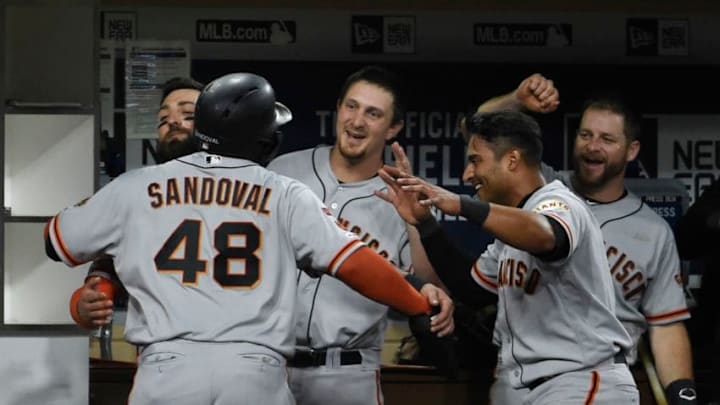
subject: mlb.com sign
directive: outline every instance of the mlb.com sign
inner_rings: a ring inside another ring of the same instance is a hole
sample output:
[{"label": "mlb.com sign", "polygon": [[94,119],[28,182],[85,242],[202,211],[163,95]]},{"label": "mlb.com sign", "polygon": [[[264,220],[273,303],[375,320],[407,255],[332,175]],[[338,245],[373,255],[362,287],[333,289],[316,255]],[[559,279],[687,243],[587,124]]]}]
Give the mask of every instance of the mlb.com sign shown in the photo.
[{"label": "mlb.com sign", "polygon": [[196,25],[196,40],[199,42],[225,42],[258,43],[285,44],[296,42],[296,25],[295,21],[282,20],[271,20],[267,21],[251,20],[197,20]]}]

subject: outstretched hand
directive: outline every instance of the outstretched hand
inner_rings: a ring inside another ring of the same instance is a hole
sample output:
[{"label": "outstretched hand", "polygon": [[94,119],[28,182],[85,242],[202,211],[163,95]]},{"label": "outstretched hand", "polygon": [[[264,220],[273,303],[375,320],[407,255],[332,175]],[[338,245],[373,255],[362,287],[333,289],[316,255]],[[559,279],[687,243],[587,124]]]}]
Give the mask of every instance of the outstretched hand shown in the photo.
[{"label": "outstretched hand", "polygon": [[421,207],[428,207],[433,206],[439,209],[446,214],[451,215],[459,215],[461,207],[460,204],[460,195],[454,193],[439,186],[430,183],[418,177],[407,175],[396,170],[394,171],[390,170],[386,173],[392,176],[402,192],[416,194],[417,202]]},{"label": "outstretched hand", "polygon": [[429,207],[421,205],[417,193],[405,191],[397,181],[399,177],[411,175],[395,167],[384,165],[377,173],[388,186],[386,191],[375,191],[374,194],[384,200],[392,204],[400,216],[408,223],[412,225],[416,225],[431,216]]},{"label": "outstretched hand", "polygon": [[554,86],[553,81],[537,73],[535,73],[521,82],[515,92],[517,98],[524,108],[530,111],[544,113],[549,113],[555,111],[560,103],[558,90]]}]

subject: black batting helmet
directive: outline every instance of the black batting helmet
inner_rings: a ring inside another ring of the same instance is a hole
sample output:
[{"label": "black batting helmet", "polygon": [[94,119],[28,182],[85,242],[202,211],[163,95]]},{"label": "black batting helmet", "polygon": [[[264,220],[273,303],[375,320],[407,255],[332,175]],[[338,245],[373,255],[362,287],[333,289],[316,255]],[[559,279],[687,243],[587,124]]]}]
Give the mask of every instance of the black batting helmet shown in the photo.
[{"label": "black batting helmet", "polygon": [[280,139],[279,127],[292,119],[292,114],[287,107],[276,101],[274,90],[267,80],[260,76],[250,73],[233,73],[221,77],[208,84],[201,93],[196,104],[195,117],[195,136],[200,144],[200,149],[223,155],[239,157],[265,164],[271,159],[279,147]]}]

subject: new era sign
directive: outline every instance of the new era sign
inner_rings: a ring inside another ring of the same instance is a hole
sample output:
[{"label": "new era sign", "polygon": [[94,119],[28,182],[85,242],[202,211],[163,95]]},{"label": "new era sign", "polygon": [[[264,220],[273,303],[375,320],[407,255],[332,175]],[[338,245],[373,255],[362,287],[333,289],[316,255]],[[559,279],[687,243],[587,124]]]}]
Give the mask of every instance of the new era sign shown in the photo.
[{"label": "new era sign", "polygon": [[406,53],[415,53],[415,18],[411,16],[377,16],[363,15],[361,16],[353,16],[351,23],[351,49],[353,53],[377,54]]}]

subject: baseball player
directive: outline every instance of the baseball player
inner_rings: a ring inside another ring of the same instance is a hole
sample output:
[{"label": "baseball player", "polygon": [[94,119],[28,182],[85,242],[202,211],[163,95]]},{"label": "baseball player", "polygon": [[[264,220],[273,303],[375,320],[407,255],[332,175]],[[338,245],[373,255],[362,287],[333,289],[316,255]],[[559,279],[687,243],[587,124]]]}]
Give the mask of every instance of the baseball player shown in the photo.
[{"label": "baseball player", "polygon": [[[671,229],[667,223],[635,195],[626,189],[623,181],[627,164],[636,158],[639,151],[639,121],[623,102],[615,98],[602,98],[588,100],[583,109],[580,126],[576,136],[573,155],[575,170],[568,179],[562,178],[545,165],[543,172],[547,179],[560,179],[584,198],[600,223],[616,299],[616,315],[632,338],[633,346],[626,354],[629,365],[637,360],[637,344],[643,334],[648,330],[659,378],[666,391],[666,396],[671,405],[696,404],[696,398],[693,380],[690,341],[683,321],[690,317],[683,290],[679,259]],[[525,80],[515,91],[492,99],[480,106],[478,111],[485,112],[507,109],[526,109],[538,112],[551,112],[536,108],[551,87],[557,95],[552,82],[537,74]],[[515,392],[510,383],[509,370],[498,367],[496,381],[491,390],[492,403],[515,403],[523,394]],[[543,92],[532,92],[531,81],[536,89],[543,88]],[[637,229],[643,229],[642,235],[636,233]]]},{"label": "baseball player", "polygon": [[716,269],[720,268],[720,216],[720,179],[717,179],[707,187],[675,224],[675,234],[680,257],[687,260],[699,259],[703,266],[702,281],[698,298],[698,321],[700,326],[698,330],[701,344],[709,344],[709,358],[704,359],[710,371],[704,380],[709,386],[705,394],[706,405],[720,405],[720,387],[717,383],[720,379],[720,353],[716,348],[720,342],[720,314],[717,310],[720,305],[720,297],[716,291],[719,286],[720,276]]},{"label": "baseball player", "polygon": [[[404,102],[398,88],[396,76],[385,69],[370,66],[359,70],[346,79],[337,102],[336,141],[333,146],[321,146],[280,156],[270,163],[268,169],[303,182],[324,202],[343,227],[356,234],[372,248],[405,273],[411,272],[411,264],[418,273],[429,266],[417,238],[417,246],[412,246],[407,226],[392,208],[376,198],[373,192],[386,188],[383,182],[376,174],[381,166],[386,141],[393,138],[403,126]],[[297,275],[298,290],[295,337],[297,347],[294,358],[289,361],[289,382],[297,403],[301,405],[328,404],[370,404],[383,402],[380,380],[380,356],[387,320],[387,306],[369,300],[331,277],[323,276],[318,278],[300,271]],[[452,332],[452,303],[445,293],[429,284],[425,284],[421,291],[441,306],[441,312],[433,319],[432,331],[442,336]],[[400,163],[409,168],[407,158]],[[418,288],[424,284],[416,281]],[[417,258],[421,253],[424,261]]]},{"label": "baseball player", "polygon": [[[160,106],[157,114],[157,161],[161,163],[195,152],[197,147],[192,137],[194,125],[194,112],[196,101],[204,85],[190,78],[176,77],[164,82],[163,87]],[[70,312],[74,321],[83,328],[90,329],[108,324],[111,318],[113,307],[113,300],[122,288],[117,284],[112,257],[103,257],[93,261],[84,285],[79,288],[72,294],[70,302]]]},{"label": "baseball player", "polygon": [[[625,361],[625,353],[631,346],[630,338],[614,314],[615,300],[599,225],[585,203],[558,180],[546,185],[540,171],[542,144],[539,126],[531,117],[510,111],[475,115],[466,123],[468,138],[468,163],[462,179],[473,184],[479,200],[466,196],[462,197],[391,167],[385,167],[380,173],[392,191],[381,196],[393,204],[406,221],[417,225],[434,268],[458,301],[483,306],[498,299],[498,311],[494,336],[501,340],[500,359],[513,387],[526,389],[527,393],[519,404],[638,404],[638,392]],[[464,257],[450,242],[430,213],[430,204],[451,215],[462,215],[494,235],[496,239],[476,261]]]},{"label": "baseball player", "polygon": [[371,298],[411,315],[430,313],[430,304],[383,258],[351,232],[343,230],[321,202],[305,185],[262,168],[279,146],[278,127],[291,119],[290,110],[275,101],[274,90],[264,78],[246,72],[223,76],[206,86],[197,101],[195,134],[203,150],[156,166],[147,167],[124,173],[87,200],[59,213],[48,223],[46,241],[47,256],[73,266],[106,253],[114,259],[117,275],[129,294],[125,339],[141,348],[130,404],[170,403],[183,404],[293,404],[285,369],[285,357],[292,357],[294,347],[292,328],[296,291],[296,268],[331,274]]}]

